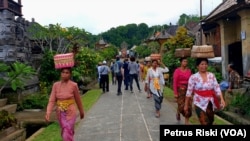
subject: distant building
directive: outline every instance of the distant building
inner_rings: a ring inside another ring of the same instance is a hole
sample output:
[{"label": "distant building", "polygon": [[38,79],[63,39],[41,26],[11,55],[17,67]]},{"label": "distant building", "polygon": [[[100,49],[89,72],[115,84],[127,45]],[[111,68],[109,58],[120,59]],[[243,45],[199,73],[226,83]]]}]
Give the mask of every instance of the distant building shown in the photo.
[{"label": "distant building", "polygon": [[102,38],[97,42],[95,44],[95,49],[98,50],[103,49],[107,47],[108,47],[108,43]]},{"label": "distant building", "polygon": [[159,43],[160,47],[159,53],[161,54],[164,53],[164,46],[163,48],[164,42],[165,42],[173,36],[167,32],[169,31],[165,30],[161,30],[163,31],[158,31],[156,32],[151,36],[147,39],[145,41],[147,44],[151,42],[155,41]]}]

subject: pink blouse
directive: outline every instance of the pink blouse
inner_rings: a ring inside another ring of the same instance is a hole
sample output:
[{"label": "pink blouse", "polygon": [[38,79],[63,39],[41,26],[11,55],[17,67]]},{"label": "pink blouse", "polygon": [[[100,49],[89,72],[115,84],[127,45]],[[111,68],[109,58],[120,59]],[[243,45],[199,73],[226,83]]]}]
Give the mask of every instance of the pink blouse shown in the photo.
[{"label": "pink blouse", "polygon": [[192,74],[190,69],[186,69],[185,71],[180,69],[181,68],[177,68],[174,72],[173,77],[173,85],[174,95],[177,96],[178,96],[178,87],[182,84],[183,84],[187,85],[188,83],[189,78]]},{"label": "pink blouse", "polygon": [[[187,97],[191,97],[194,90],[202,91],[207,90],[214,90],[216,95],[219,96],[221,95],[221,92],[220,87],[218,83],[216,78],[213,73],[209,72],[207,74],[207,81],[203,81],[202,77],[200,75],[198,71],[197,73],[196,73],[192,75],[191,76],[188,83],[188,89],[186,95]],[[198,106],[199,107],[204,111],[206,111],[207,106],[209,102],[210,101],[211,101],[213,105],[213,109],[217,108],[215,107],[214,98],[212,97],[204,97],[199,95],[195,93],[194,94],[193,101],[194,105]]]},{"label": "pink blouse", "polygon": [[[63,85],[60,80],[59,82],[55,82],[52,88],[52,91],[49,100],[47,108],[47,114],[49,114],[50,115],[57,100],[63,100],[70,99],[74,99],[78,107],[79,111],[82,111],[83,113],[83,108],[80,97],[79,90],[77,85],[78,84],[72,81],[68,81],[65,86]],[[68,107],[67,112],[67,119],[71,119],[72,117],[76,116],[77,110],[75,104],[72,104]],[[57,109],[57,114],[59,111],[59,109]]]}]

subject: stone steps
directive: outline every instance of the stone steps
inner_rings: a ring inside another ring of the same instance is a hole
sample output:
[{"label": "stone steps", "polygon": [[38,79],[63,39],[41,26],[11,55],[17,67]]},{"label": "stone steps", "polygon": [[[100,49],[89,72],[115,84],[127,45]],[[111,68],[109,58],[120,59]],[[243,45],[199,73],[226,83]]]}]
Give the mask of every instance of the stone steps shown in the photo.
[{"label": "stone steps", "polygon": [[[3,141],[25,141],[26,137],[26,130],[24,129],[20,129],[13,126],[11,127],[10,127],[6,129],[1,131],[0,134],[0,140]],[[9,112],[11,114],[12,114],[16,113],[17,105],[18,104],[7,104],[7,98],[4,98],[0,99],[0,111],[5,110]]]},{"label": "stone steps", "polygon": [[1,141],[25,141],[26,137],[26,130],[24,129],[19,129],[15,131],[1,139]]},{"label": "stone steps", "polygon": [[0,107],[0,111],[5,110],[12,114],[14,114],[15,113],[17,108],[17,104],[10,104]]},{"label": "stone steps", "polygon": [[0,107],[1,107],[5,106],[7,102],[7,98],[3,98],[1,99],[0,100]]}]

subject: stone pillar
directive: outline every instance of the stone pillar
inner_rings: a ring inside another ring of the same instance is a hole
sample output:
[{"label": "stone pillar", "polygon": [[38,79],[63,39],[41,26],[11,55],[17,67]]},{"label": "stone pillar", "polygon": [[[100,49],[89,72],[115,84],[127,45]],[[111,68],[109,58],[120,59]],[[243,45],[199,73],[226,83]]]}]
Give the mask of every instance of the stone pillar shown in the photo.
[{"label": "stone pillar", "polygon": [[[226,19],[222,19],[217,23],[220,25],[221,43],[221,55],[223,60],[222,61],[222,70],[223,78],[225,78],[227,77],[227,73],[226,66],[230,63],[229,60],[229,51],[228,46],[233,43],[240,41],[240,36],[239,38],[240,33],[239,32],[240,28],[239,26],[240,24],[239,19],[234,20]],[[239,48],[240,50],[240,47]]]},{"label": "stone pillar", "polygon": [[250,11],[249,9],[245,9],[240,11],[239,10],[238,14],[241,18],[241,32],[246,34],[245,38],[246,37],[245,39],[242,39],[242,55],[243,69],[243,73],[245,76],[250,68]]},{"label": "stone pillar", "polygon": [[227,45],[225,40],[226,38],[225,27],[224,22],[225,21],[221,20],[218,23],[220,26],[221,43],[221,50],[222,64],[221,62],[222,67],[221,65],[222,71],[222,75],[224,79],[227,79],[227,68],[224,66],[227,66],[228,62],[228,50]]}]

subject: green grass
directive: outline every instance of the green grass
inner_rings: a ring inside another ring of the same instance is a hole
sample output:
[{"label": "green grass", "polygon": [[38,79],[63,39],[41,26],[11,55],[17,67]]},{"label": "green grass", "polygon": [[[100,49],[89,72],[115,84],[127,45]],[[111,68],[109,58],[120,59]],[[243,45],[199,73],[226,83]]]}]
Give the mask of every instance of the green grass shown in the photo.
[{"label": "green grass", "polygon": [[173,90],[168,87],[164,87],[164,98],[169,99],[174,99],[174,97]]},{"label": "green grass", "polygon": [[[44,141],[46,138],[46,141],[62,141],[60,133],[60,128],[58,123],[56,122],[54,122],[46,127],[39,135],[35,137],[32,141]],[[89,90],[86,94],[83,95],[81,100],[82,100],[83,105],[85,114],[95,103],[99,98],[101,95],[101,90],[99,89],[91,89],[93,90]],[[77,128],[78,123],[77,122],[75,127]]]},{"label": "green grass", "polygon": [[[170,101],[171,102],[173,102],[174,101],[174,97],[173,90],[168,87],[165,87],[164,90],[164,98]],[[226,125],[231,124],[226,121],[222,119],[215,116],[214,120],[214,124],[217,125]],[[191,119],[189,119],[191,124],[200,124],[198,119],[195,113],[193,111],[193,115],[189,118]],[[176,105],[177,107],[177,104]]]},{"label": "green grass", "polygon": [[51,124],[46,127],[39,135],[35,137],[32,141],[44,141],[46,138],[46,141],[62,141],[60,134],[60,128],[58,123],[56,122],[55,122]]}]

